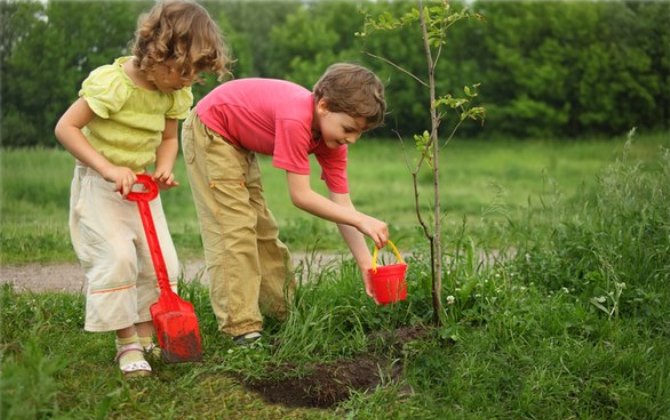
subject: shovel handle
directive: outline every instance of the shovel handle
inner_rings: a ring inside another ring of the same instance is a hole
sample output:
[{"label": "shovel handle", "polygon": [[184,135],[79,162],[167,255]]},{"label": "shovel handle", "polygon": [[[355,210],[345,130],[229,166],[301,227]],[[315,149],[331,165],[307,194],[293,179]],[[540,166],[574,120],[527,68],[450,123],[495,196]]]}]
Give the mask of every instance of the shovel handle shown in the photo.
[{"label": "shovel handle", "polygon": [[158,186],[154,180],[148,175],[144,174],[138,174],[135,184],[139,184],[144,187],[144,191],[132,191],[127,194],[126,199],[132,201],[140,202],[143,201],[147,202],[151,201],[158,196]]},{"label": "shovel handle", "polygon": [[[133,191],[128,194],[126,200],[137,202],[144,230],[161,293],[171,296],[174,294],[169,283],[169,278],[154,223],[149,202],[158,197],[158,186],[154,180],[149,176],[144,174],[138,174],[136,184],[144,185],[145,191]],[[173,302],[175,306],[177,302]],[[169,300],[174,301],[174,299]]]}]

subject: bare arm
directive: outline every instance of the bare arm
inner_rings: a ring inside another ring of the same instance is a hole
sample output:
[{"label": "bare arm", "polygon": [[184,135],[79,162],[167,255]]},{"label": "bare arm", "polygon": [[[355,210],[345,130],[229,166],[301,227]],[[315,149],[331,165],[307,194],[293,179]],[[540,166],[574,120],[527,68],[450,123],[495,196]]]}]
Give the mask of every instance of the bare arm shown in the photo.
[{"label": "bare arm", "polygon": [[[299,208],[319,217],[342,225],[346,225],[354,228],[361,233],[370,237],[375,243],[377,247],[382,248],[388,240],[388,228],[386,223],[358,211],[354,208],[347,194],[339,194],[342,202],[333,201],[311,190],[309,175],[303,175],[287,172],[288,187],[292,202]],[[346,200],[349,204],[342,204]]]},{"label": "bare arm", "polygon": [[136,174],[129,168],[125,167],[115,166],[93,148],[81,131],[84,126],[93,119],[95,115],[84,99],[78,98],[68,109],[59,120],[55,129],[55,134],[60,143],[76,158],[85,165],[91,167],[100,174],[108,181],[115,183],[116,188],[125,197],[128,193],[136,180]]},{"label": "bare arm", "polygon": [[162,188],[169,188],[180,185],[175,181],[173,172],[174,166],[178,152],[178,121],[174,119],[166,119],[165,128],[163,133],[162,140],[156,151],[156,159],[155,170],[153,176]]},{"label": "bare arm", "polygon": [[[359,267],[365,286],[366,292],[369,296],[373,297],[368,271],[372,266],[372,258],[367,245],[363,236],[358,230],[351,226],[343,224],[337,224],[338,228],[343,238],[347,244]],[[334,202],[346,207],[355,208],[348,194],[340,194],[330,192],[330,199]]]}]

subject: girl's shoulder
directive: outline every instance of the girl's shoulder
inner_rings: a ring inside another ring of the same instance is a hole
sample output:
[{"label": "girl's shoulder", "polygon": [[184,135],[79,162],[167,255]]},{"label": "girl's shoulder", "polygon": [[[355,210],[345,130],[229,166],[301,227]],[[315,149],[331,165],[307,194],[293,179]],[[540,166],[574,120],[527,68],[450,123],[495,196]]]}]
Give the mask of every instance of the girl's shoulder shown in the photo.
[{"label": "girl's shoulder", "polygon": [[84,81],[79,92],[79,96],[86,98],[88,103],[99,116],[107,117],[109,113],[118,111],[131,95],[135,87],[133,83],[123,70],[122,66],[124,62],[130,59],[130,57],[123,57],[116,60],[111,64],[101,66],[93,70]]},{"label": "girl's shoulder", "polygon": [[136,86],[123,69],[123,64],[133,57],[122,57],[116,59],[113,63],[101,66],[93,70],[85,81],[96,82],[105,85],[119,85],[131,89]]}]

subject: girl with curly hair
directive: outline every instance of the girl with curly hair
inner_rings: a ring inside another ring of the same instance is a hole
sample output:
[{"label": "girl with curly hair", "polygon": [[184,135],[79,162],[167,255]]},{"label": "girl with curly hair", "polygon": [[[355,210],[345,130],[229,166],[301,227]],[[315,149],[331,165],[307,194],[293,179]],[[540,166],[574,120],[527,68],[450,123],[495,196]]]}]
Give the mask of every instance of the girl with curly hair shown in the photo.
[{"label": "girl with curly hair", "polygon": [[[73,246],[87,278],[85,330],[97,332],[116,331],[116,359],[123,374],[127,376],[148,376],[152,368],[144,356],[161,354],[153,343],[153,327],[149,308],[158,298],[157,280],[136,204],[125,199],[140,173],[149,173],[163,190],[179,185],[172,171],[178,151],[178,120],[186,117],[193,102],[191,86],[201,72],[212,72],[223,78],[230,61],[220,30],[203,7],[192,1],[176,0],[157,3],[150,11],[139,18],[131,56],[118,58],[113,63],[94,69],[83,83],[78,98],[61,117],[54,130],[58,140],[76,159],[70,199],[70,229]],[[172,287],[176,289],[179,264],[175,248],[170,236],[159,196],[150,205]]]}]

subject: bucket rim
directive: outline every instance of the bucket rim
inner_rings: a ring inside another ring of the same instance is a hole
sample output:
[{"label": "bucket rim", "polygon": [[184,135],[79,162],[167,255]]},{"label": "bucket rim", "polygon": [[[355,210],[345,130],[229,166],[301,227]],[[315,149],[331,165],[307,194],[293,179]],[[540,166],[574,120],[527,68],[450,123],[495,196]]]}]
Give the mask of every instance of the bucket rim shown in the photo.
[{"label": "bucket rim", "polygon": [[380,269],[386,269],[384,270],[393,269],[397,269],[401,268],[401,267],[406,269],[408,265],[405,263],[393,263],[395,264],[390,264],[382,266],[377,266],[374,268],[370,268],[369,271],[373,273],[377,273]]}]

